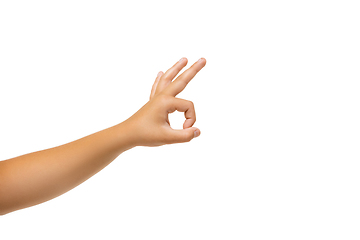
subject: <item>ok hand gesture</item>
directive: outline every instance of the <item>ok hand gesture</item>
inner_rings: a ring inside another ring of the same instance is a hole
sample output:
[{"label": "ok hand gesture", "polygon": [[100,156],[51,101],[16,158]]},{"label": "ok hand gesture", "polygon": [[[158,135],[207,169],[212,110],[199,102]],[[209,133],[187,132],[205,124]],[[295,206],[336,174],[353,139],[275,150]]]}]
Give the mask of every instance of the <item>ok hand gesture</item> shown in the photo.
[{"label": "ok hand gesture", "polygon": [[[142,146],[158,146],[166,144],[187,142],[200,135],[200,131],[198,128],[192,127],[196,120],[196,116],[193,102],[175,97],[180,93],[194,77],[206,64],[206,59],[201,58],[174,80],[175,76],[187,65],[187,59],[185,58],[180,59],[180,60],[164,73],[160,71],[156,78],[151,91],[149,102],[145,104],[145,105],[126,121],[131,130],[132,138],[135,145]],[[176,130],[171,128],[168,116],[168,114],[177,110],[184,113],[186,119],[184,122],[182,130]]]}]

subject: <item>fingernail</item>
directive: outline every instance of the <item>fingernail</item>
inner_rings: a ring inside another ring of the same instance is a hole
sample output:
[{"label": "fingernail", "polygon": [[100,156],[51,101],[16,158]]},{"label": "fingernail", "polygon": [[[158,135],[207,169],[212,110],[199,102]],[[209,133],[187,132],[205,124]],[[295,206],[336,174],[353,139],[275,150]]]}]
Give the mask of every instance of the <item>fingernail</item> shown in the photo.
[{"label": "fingernail", "polygon": [[162,71],[160,71],[157,76],[160,76],[162,73]]},{"label": "fingernail", "polygon": [[185,59],[184,57],[180,59],[179,62],[180,63],[186,60]]},{"label": "fingernail", "polygon": [[203,61],[203,59],[201,57],[197,62],[199,63]]},{"label": "fingernail", "polygon": [[197,129],[194,133],[194,138],[198,137],[200,135],[200,131]]}]

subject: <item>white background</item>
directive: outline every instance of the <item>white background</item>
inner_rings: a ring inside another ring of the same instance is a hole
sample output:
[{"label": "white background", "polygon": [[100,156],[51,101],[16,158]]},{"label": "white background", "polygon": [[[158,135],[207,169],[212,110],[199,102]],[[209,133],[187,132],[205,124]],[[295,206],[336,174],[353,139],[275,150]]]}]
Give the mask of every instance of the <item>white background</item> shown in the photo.
[{"label": "white background", "polygon": [[[147,102],[156,74],[169,68],[183,56],[189,59],[188,67],[201,57],[207,58],[207,64],[178,97],[194,101],[198,119],[195,125],[201,129],[202,135],[189,143],[170,145],[155,148],[137,147],[122,154],[106,168],[78,187],[51,201],[0,217],[0,239],[261,239],[360,239],[360,93],[360,18],[358,1],[195,1],[73,1],[0,1],[0,160],[60,145],[112,126],[127,119]],[[171,118],[179,127],[184,118],[179,113]]]}]

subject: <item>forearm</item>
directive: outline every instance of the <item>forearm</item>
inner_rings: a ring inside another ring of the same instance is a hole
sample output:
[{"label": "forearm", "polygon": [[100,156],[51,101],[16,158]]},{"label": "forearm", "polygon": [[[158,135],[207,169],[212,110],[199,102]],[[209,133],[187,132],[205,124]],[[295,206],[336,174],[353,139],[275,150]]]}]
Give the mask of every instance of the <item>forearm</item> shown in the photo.
[{"label": "forearm", "polygon": [[[24,155],[0,162],[0,214],[4,214],[9,212],[41,203],[56,197],[66,192],[80,184],[98,172],[110,163],[123,152],[135,146],[158,146],[176,143],[187,142],[200,135],[200,129],[192,127],[196,120],[194,105],[192,102],[183,99],[175,98],[186,86],[189,82],[206,64],[206,59],[200,59],[173,81],[172,80],[187,63],[187,59],[183,58],[165,73],[159,72],[152,88],[149,101],[131,117],[122,123],[72,142],[53,148]],[[167,115],[175,111],[184,112],[185,120],[182,130],[178,129],[172,129]]]},{"label": "forearm", "polygon": [[2,214],[41,203],[56,197],[66,192],[80,184],[98,172],[110,163],[123,152],[135,146],[126,122],[117,125],[98,132],[72,142],[56,147],[24,155],[0,162],[0,213]]}]

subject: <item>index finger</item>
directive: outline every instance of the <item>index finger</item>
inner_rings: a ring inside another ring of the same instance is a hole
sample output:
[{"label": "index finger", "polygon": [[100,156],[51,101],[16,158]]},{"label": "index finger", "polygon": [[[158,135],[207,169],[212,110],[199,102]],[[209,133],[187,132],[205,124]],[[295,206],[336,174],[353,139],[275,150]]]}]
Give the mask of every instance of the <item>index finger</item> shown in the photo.
[{"label": "index finger", "polygon": [[174,97],[182,91],[196,74],[206,65],[206,59],[201,57],[198,61],[193,64],[190,68],[185,71],[178,77],[168,85],[166,89],[165,88],[164,93],[174,96]]}]

